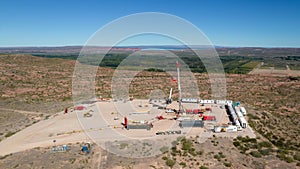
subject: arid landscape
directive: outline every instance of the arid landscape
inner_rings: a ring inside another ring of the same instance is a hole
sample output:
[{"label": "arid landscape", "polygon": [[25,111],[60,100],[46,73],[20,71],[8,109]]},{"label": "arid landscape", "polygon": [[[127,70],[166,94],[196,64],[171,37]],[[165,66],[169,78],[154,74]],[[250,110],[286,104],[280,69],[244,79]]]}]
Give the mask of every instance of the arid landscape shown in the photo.
[{"label": "arid landscape", "polygon": [[117,0],[62,1],[56,0],[1,0],[0,7],[0,169],[300,169],[300,14],[299,10],[300,2],[295,0],[275,1],[212,0],[208,1],[190,0],[186,1],[178,0],[127,1]]},{"label": "arid landscape", "polygon": [[[171,149],[161,150],[164,154],[146,159],[130,159],[109,153],[94,144],[92,152],[88,155],[80,155],[80,145],[86,138],[76,143],[69,143],[70,150],[66,152],[52,152],[50,147],[40,147],[3,156],[0,159],[0,168],[117,168],[166,168],[170,167],[177,168],[278,168],[296,168],[300,166],[300,115],[299,111],[300,107],[299,101],[300,97],[300,80],[299,73],[295,70],[296,74],[272,74],[262,71],[256,70],[246,74],[226,74],[227,90],[227,98],[244,103],[248,111],[249,124],[255,131],[256,139],[241,137],[233,139],[216,135],[203,143],[198,143],[196,137],[179,139],[173,145]],[[63,112],[66,107],[72,106],[72,81],[73,69],[76,61],[71,59],[37,57],[30,54],[0,54],[0,61],[0,106],[0,139],[5,140],[27,127],[48,119],[54,118],[58,112]],[[170,85],[175,90],[172,97],[177,99],[177,84],[172,81],[170,76],[164,72],[144,70],[137,75],[131,83],[130,88],[130,94],[135,98],[147,98],[153,89],[163,90],[166,98]],[[115,69],[107,67],[99,67],[96,79],[97,84],[95,89],[97,97],[109,98],[111,94],[111,80]],[[207,73],[194,73],[200,92],[200,98],[210,99],[211,91],[209,79]]]}]

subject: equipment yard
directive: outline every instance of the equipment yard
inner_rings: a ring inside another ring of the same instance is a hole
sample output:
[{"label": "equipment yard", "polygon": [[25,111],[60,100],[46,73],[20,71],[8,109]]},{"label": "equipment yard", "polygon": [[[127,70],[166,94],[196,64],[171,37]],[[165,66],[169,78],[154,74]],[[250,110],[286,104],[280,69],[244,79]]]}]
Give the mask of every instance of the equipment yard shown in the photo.
[{"label": "equipment yard", "polygon": [[[0,142],[2,149],[0,156],[36,147],[46,147],[53,146],[53,140],[57,140],[56,144],[64,144],[80,142],[89,140],[105,142],[114,140],[123,141],[130,139],[157,139],[169,137],[173,139],[183,135],[198,136],[200,140],[206,138],[211,137],[214,133],[214,126],[227,126],[230,121],[225,109],[219,104],[209,104],[189,103],[183,103],[183,107],[187,109],[200,110],[206,110],[195,114],[186,114],[179,115],[173,111],[172,113],[167,113],[166,109],[162,109],[151,103],[147,100],[135,100],[131,101],[100,101],[90,104],[80,105],[84,107],[82,110],[71,110],[67,113],[61,112],[54,115],[48,119],[37,123]],[[248,125],[247,128],[243,128],[239,131],[233,132],[215,133],[223,137],[232,137],[243,136],[256,137],[251,129]],[[193,119],[204,121],[204,127],[180,127],[180,122]],[[125,116],[128,120],[127,125],[146,125],[151,123],[153,127],[149,129],[126,129],[124,122]],[[214,116],[215,120],[211,121],[203,120],[207,116]],[[88,117],[83,116],[87,112],[91,112],[92,116]],[[159,103],[163,106],[163,102],[156,101]],[[179,104],[177,102],[172,104]]]}]

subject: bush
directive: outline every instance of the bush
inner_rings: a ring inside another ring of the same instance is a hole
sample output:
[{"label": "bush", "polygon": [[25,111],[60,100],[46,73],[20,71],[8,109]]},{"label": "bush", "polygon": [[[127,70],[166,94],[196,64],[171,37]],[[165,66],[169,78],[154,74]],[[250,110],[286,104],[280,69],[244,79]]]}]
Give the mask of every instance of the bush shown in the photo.
[{"label": "bush", "polygon": [[236,141],[234,141],[233,144],[236,148],[237,147],[241,145],[240,142]]},{"label": "bush", "polygon": [[288,156],[286,156],[286,155],[282,153],[278,153],[277,156],[280,160],[283,160],[289,163],[293,162],[294,161],[292,157]]},{"label": "bush", "polygon": [[277,153],[282,154],[289,154],[289,151],[284,149],[279,149],[278,148]]},{"label": "bush", "polygon": [[5,137],[9,137],[15,134],[17,132],[11,132],[11,131],[7,133],[6,132]]},{"label": "bush", "polygon": [[223,166],[230,167],[232,166],[232,163],[230,162],[224,162],[223,164],[225,165]]},{"label": "bush", "polygon": [[197,155],[194,148],[192,148],[188,150],[189,154],[193,155],[191,156],[196,156]]},{"label": "bush", "polygon": [[200,156],[201,156],[205,153],[203,152],[205,151],[201,150],[196,153]]},{"label": "bush", "polygon": [[186,140],[182,141],[182,150],[190,150],[192,147],[192,142],[189,140],[184,139]]},{"label": "bush", "polygon": [[300,161],[300,153],[296,152],[297,153],[293,156],[294,160]]},{"label": "bush", "polygon": [[257,151],[253,151],[249,153],[254,157],[259,158],[263,157],[262,156],[261,153]]},{"label": "bush", "polygon": [[288,156],[287,155],[284,159],[284,161],[289,162],[287,163],[291,163],[294,162],[293,158]]},{"label": "bush", "polygon": [[180,165],[184,168],[187,166],[185,162],[180,162],[179,165]]},{"label": "bush", "polygon": [[160,149],[160,150],[163,154],[168,152],[169,148],[167,147],[163,147],[161,148]]},{"label": "bush", "polygon": [[214,158],[218,160],[219,161],[221,161],[221,157],[218,155],[214,155]]},{"label": "bush", "polygon": [[240,146],[240,150],[244,151],[245,152],[250,149],[245,145],[246,146]]},{"label": "bush", "polygon": [[266,156],[264,155],[270,155],[270,152],[274,151],[271,149],[260,149],[259,151],[262,155]]},{"label": "bush", "polygon": [[200,166],[199,169],[210,169],[208,167],[204,166]]},{"label": "bush", "polygon": [[219,154],[220,158],[225,158],[226,156],[221,152],[217,153]]},{"label": "bush", "polygon": [[248,115],[249,119],[261,119],[259,117],[253,114],[248,114],[247,117]]},{"label": "bush", "polygon": [[261,143],[260,141],[259,146],[269,148],[273,147],[272,146],[272,144],[270,142],[264,141],[262,142]]},{"label": "bush", "polygon": [[274,144],[279,147],[284,147],[285,145],[285,140],[281,138],[282,139],[280,139],[277,141],[272,141],[273,143]]},{"label": "bush", "polygon": [[171,159],[167,159],[166,161],[166,165],[172,168],[175,164],[176,162],[176,161]]}]

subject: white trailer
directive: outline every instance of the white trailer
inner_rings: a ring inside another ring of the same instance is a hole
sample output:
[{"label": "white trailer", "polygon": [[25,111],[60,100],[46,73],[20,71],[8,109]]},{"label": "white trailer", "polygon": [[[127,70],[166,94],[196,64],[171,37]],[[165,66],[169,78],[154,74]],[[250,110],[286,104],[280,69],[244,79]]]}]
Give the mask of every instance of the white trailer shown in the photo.
[{"label": "white trailer", "polygon": [[240,125],[239,119],[234,109],[232,104],[228,104],[228,108],[230,115],[231,120],[233,124],[233,125],[237,126],[237,128],[239,131],[243,128],[241,128],[241,123]]},{"label": "white trailer", "polygon": [[200,100],[199,103],[202,104],[214,104],[214,100]]},{"label": "white trailer", "polygon": [[182,101],[184,103],[198,103],[198,99],[192,98],[182,98],[181,102]]},{"label": "white trailer", "polygon": [[230,125],[228,126],[214,126],[214,132],[218,133],[221,132],[237,132],[238,130],[237,126]]},{"label": "white trailer", "polygon": [[247,128],[247,122],[244,117],[242,113],[240,112],[242,111],[237,110],[236,111],[238,118],[238,119],[240,123],[242,128]]},{"label": "white trailer", "polygon": [[247,122],[243,116],[239,118],[240,122],[242,128],[247,128]]}]

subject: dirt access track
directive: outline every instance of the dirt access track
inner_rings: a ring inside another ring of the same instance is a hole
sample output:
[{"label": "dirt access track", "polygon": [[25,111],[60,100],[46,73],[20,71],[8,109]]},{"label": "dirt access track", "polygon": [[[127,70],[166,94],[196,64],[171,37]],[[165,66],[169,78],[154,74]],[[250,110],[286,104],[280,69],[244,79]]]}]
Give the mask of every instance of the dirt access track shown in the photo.
[{"label": "dirt access track", "polygon": [[74,143],[82,141],[87,138],[84,132],[80,132],[81,128],[79,123],[77,119],[76,113],[63,114],[62,112],[58,113],[46,120],[41,121],[24,129],[15,134],[0,142],[1,152],[0,150],[0,155],[5,155],[38,147],[46,147],[54,145],[53,140],[57,140],[56,144],[61,144]]}]

